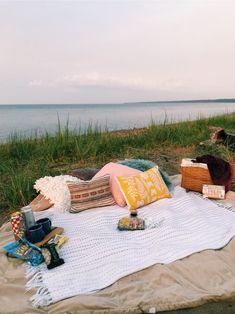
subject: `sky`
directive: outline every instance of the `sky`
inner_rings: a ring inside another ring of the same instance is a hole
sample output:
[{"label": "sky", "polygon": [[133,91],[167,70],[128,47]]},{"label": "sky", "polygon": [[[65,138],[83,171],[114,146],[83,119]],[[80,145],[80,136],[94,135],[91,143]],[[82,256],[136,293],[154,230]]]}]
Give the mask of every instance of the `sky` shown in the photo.
[{"label": "sky", "polygon": [[220,98],[235,98],[235,0],[188,0],[120,1],[74,1],[36,0],[22,1],[0,0],[0,104],[40,104],[113,103],[141,101]]}]

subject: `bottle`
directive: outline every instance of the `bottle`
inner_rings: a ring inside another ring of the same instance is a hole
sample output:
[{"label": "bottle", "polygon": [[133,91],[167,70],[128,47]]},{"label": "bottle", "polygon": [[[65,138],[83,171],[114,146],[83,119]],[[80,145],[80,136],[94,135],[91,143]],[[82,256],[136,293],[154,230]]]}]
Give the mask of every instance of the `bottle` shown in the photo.
[{"label": "bottle", "polygon": [[24,206],[26,207],[22,207],[21,210],[22,215],[23,215],[25,226],[26,231],[28,231],[28,230],[31,226],[35,225],[35,219],[34,214],[31,207],[29,206]]}]

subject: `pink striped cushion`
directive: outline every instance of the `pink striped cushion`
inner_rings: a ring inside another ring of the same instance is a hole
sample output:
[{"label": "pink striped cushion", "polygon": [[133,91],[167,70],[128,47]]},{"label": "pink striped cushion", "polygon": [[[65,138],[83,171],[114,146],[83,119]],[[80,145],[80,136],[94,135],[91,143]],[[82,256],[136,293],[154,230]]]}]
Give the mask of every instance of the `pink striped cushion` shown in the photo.
[{"label": "pink striped cushion", "polygon": [[96,179],[96,180],[86,182],[74,183],[68,183],[68,187],[70,192],[71,200],[71,208],[69,211],[72,213],[76,213],[87,209],[106,206],[113,205],[115,204],[115,202],[111,192],[110,185],[110,176],[106,175]]}]

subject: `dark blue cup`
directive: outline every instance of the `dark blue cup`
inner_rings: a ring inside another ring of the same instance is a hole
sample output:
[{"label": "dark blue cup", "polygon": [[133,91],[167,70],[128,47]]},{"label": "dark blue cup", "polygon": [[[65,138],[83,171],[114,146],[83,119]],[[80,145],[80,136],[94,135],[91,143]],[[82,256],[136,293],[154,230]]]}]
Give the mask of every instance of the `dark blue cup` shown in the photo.
[{"label": "dark blue cup", "polygon": [[28,229],[28,233],[27,238],[31,243],[36,243],[42,241],[45,236],[45,232],[44,232],[41,224],[36,224],[32,226]]},{"label": "dark blue cup", "polygon": [[37,220],[36,223],[37,224],[41,225],[44,232],[46,234],[50,233],[52,229],[51,228],[51,220],[48,218],[44,218]]}]

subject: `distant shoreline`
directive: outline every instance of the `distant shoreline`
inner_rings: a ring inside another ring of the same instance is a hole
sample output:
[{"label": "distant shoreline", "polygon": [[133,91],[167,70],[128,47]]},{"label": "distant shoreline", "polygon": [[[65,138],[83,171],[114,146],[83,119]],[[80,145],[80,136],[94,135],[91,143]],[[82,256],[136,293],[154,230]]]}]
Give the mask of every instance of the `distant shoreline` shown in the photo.
[{"label": "distant shoreline", "polygon": [[48,105],[4,105],[0,106],[0,142],[4,141],[12,135],[16,133],[23,136],[36,137],[41,134],[48,133],[53,134],[57,131],[58,125],[62,128],[67,126],[71,130],[80,130],[85,131],[92,126],[104,130],[115,130],[145,127],[151,123],[162,124],[184,121],[188,121],[228,113],[235,112],[235,99],[234,102],[214,102],[210,101],[206,102],[178,102],[148,103],[104,104],[100,104],[90,105],[86,104]]},{"label": "distant shoreline", "polygon": [[235,98],[230,98],[232,99],[207,99],[189,100],[176,100],[158,101],[152,101],[134,102],[127,102],[127,104],[134,103],[215,103],[213,102],[220,103],[235,103]]},{"label": "distant shoreline", "polygon": [[157,104],[166,103],[216,103],[235,103],[235,98],[221,98],[217,99],[206,99],[186,100],[160,100],[142,101],[138,101],[122,102],[118,103],[114,102],[96,103],[38,103],[24,104],[22,103],[0,104],[0,108],[2,106],[51,106],[57,105],[55,106],[62,106],[69,105],[67,106],[75,105],[73,106],[82,105],[111,105],[140,104],[144,104],[159,103]]}]

